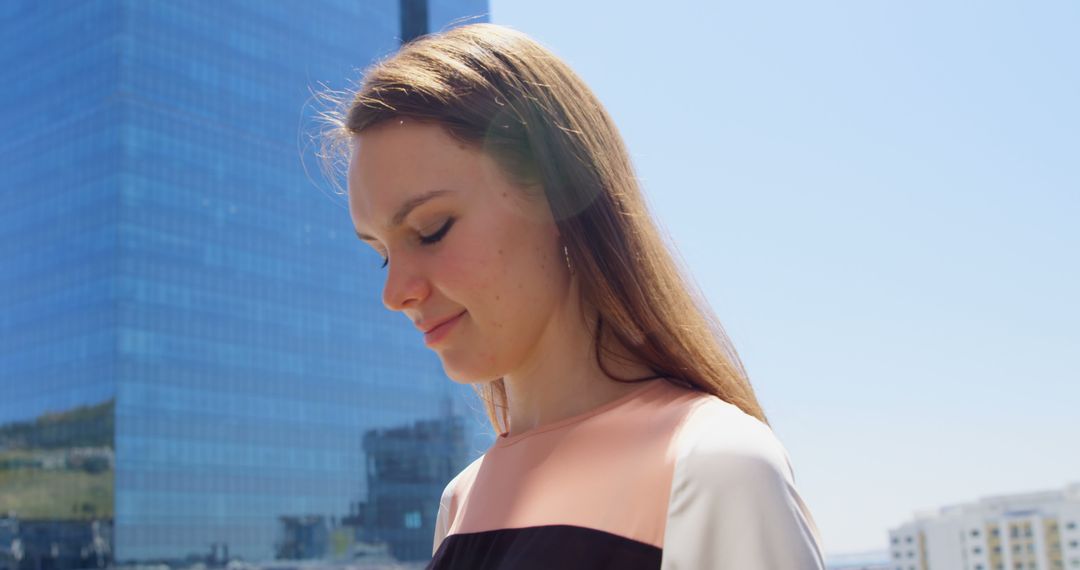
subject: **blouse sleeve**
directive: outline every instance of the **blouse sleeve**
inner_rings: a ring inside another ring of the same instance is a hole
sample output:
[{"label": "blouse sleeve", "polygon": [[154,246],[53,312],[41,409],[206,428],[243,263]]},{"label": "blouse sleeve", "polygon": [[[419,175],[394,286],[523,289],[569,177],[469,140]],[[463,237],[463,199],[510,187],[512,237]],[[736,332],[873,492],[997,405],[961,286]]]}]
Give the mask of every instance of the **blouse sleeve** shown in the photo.
[{"label": "blouse sleeve", "polygon": [[767,425],[748,415],[726,409],[708,411],[698,409],[696,421],[688,421],[677,449],[677,460],[673,477],[663,551],[662,570],[730,569],[747,570],[825,570],[819,533],[810,511],[795,487],[793,471],[786,451]]}]

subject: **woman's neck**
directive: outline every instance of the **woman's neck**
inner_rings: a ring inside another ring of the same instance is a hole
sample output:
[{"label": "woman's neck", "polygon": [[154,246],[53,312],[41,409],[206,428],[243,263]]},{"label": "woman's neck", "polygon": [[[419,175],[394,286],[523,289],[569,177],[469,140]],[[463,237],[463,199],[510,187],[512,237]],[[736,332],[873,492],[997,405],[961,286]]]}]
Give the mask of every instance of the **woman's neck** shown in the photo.
[{"label": "woman's neck", "polygon": [[[509,408],[509,427],[506,435],[511,436],[583,413],[617,399],[643,386],[641,382],[630,383],[613,380],[600,368],[593,344],[593,328],[570,316],[581,314],[576,306],[570,306],[560,315],[552,318],[530,356],[519,369],[503,377]],[[606,369],[617,378],[632,379],[654,376],[654,372],[642,363],[636,361],[628,351],[614,342],[612,337],[605,335],[609,349],[599,351]],[[586,317],[596,323],[597,313],[593,309]],[[611,357],[613,351],[618,357]]]}]

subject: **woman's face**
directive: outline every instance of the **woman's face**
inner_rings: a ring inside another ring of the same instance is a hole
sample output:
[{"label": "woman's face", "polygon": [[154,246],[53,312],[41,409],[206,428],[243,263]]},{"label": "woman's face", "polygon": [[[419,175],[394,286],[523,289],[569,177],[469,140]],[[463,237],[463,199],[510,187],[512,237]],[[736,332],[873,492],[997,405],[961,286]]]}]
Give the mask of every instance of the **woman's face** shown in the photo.
[{"label": "woman's face", "polygon": [[506,375],[536,358],[536,352],[565,302],[569,277],[551,213],[545,202],[528,201],[520,188],[508,179],[490,156],[451,137],[441,126],[411,119],[392,119],[368,128],[355,137],[348,175],[349,212],[358,234],[388,261],[382,299],[388,309],[402,312],[422,330],[461,314],[455,322],[429,336],[417,331],[417,342],[423,341],[440,355],[447,375],[459,382],[487,381]]}]

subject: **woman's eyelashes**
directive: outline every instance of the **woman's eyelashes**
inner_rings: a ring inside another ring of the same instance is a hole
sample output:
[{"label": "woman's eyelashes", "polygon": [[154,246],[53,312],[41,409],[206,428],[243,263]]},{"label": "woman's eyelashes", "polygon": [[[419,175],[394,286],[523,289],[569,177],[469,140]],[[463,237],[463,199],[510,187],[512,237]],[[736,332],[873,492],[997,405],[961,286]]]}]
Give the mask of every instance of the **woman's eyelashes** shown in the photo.
[{"label": "woman's eyelashes", "polygon": [[[451,216],[437,232],[429,236],[425,236],[421,235],[419,236],[421,244],[428,245],[438,242],[444,237],[456,220],[456,219]],[[381,268],[385,268],[388,264],[388,257],[384,259]]]},{"label": "woman's eyelashes", "polygon": [[430,236],[420,236],[421,242],[424,244],[431,244],[440,241],[446,234],[455,221],[456,218],[450,217],[438,231]]}]

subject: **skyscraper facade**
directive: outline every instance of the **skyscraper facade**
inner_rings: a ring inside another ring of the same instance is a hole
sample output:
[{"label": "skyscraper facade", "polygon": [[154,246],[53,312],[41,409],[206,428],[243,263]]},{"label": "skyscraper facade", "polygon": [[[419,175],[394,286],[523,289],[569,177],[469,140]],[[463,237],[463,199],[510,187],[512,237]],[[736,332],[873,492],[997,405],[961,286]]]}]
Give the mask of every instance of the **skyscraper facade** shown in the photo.
[{"label": "skyscraper facade", "polygon": [[487,0],[356,0],[147,2],[118,0],[90,2],[0,2],[0,262],[0,570],[87,568],[152,563],[175,566],[302,559],[377,565],[428,560],[439,493],[450,477],[486,449],[494,437],[472,389],[450,381],[409,321],[382,306],[380,258],[356,241],[343,197],[320,175],[309,136],[317,110],[312,91],[349,88],[363,67],[416,35],[467,22],[487,21]]}]

